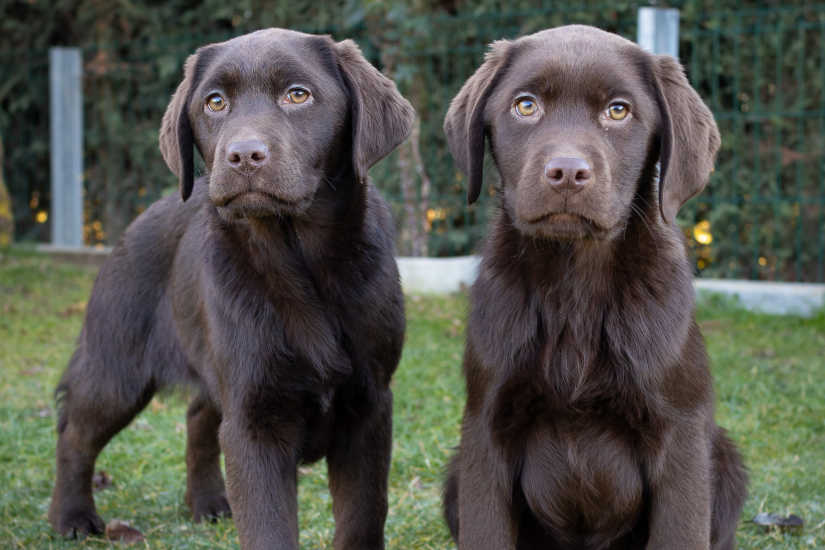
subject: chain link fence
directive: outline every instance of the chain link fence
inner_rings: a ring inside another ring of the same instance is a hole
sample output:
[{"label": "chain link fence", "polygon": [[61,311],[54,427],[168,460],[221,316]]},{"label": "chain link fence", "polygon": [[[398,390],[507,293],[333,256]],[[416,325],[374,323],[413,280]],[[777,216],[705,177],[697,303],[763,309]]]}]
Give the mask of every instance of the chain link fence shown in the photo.
[{"label": "chain link fence", "polygon": [[[681,9],[680,56],[691,81],[715,113],[724,140],[709,188],[684,208],[679,219],[694,254],[697,274],[706,276],[791,281],[825,282],[825,4],[797,4],[715,11],[713,2],[671,2]],[[592,24],[635,40],[638,2],[586,3],[549,9],[422,17],[385,22],[399,32],[377,34],[363,21],[350,25],[320,21],[300,29],[356,39],[370,60],[393,77],[421,117],[414,138],[371,170],[374,180],[393,206],[399,230],[398,250],[405,254],[448,256],[471,253],[485,231],[495,192],[494,170],[488,169],[488,193],[473,207],[466,206],[464,180],[449,157],[441,126],[449,101],[481,62],[488,43],[567,23]],[[87,244],[113,244],[131,220],[162,194],[177,184],[166,168],[157,149],[157,131],[166,104],[180,77],[183,59],[202,44],[227,39],[253,27],[208,35],[180,34],[139,41],[84,46],[84,236]],[[0,73],[11,76],[0,84],[0,130],[6,150],[5,176],[12,195],[18,239],[48,241],[49,185],[48,52],[5,49],[0,52]]]}]

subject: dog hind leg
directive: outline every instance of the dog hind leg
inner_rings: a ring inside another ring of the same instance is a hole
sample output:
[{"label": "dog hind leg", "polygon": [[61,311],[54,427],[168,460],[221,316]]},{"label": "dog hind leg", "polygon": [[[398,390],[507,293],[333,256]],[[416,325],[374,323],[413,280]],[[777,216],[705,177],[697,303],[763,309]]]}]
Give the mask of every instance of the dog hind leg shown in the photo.
[{"label": "dog hind leg", "polygon": [[102,532],[105,525],[96,512],[92,491],[92,480],[96,458],[111,438],[127,425],[148,403],[156,390],[151,380],[139,385],[135,379],[128,384],[118,384],[117,379],[104,376],[96,376],[95,368],[89,366],[82,352],[78,349],[58,385],[57,393],[60,406],[58,422],[58,437],[56,459],[56,480],[48,515],[50,523],[57,532],[73,538]]},{"label": "dog hind leg", "polygon": [[458,501],[458,454],[456,453],[450,461],[447,470],[447,476],[444,487],[443,506],[443,510],[444,516],[452,537],[454,541],[458,542],[459,528]]},{"label": "dog hind leg", "polygon": [[724,429],[718,428],[714,438],[712,456],[713,462],[714,476],[711,536],[713,550],[733,550],[736,543],[735,539],[736,531],[743,505],[747,495],[747,474],[740,455],[735,446],[726,435]]}]

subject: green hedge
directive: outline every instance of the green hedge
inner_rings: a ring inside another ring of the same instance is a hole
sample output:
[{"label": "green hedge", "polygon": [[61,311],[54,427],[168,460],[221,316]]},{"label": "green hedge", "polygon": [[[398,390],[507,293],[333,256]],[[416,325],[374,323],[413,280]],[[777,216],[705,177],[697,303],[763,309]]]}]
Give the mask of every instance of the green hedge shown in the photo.
[{"label": "green hedge", "polygon": [[[374,169],[373,178],[393,204],[400,230],[399,251],[446,255],[470,253],[483,234],[492,202],[488,194],[478,206],[466,207],[463,180],[448,155],[440,125],[450,99],[481,61],[488,42],[567,23],[588,23],[635,39],[637,9],[643,2],[565,2],[546,9],[537,2],[373,1],[330,3],[296,1],[291,3],[193,1],[151,2],[89,0],[48,2],[33,1],[9,2],[0,7],[0,28],[8,45],[0,50],[0,71],[7,77],[0,85],[0,132],[7,137],[6,179],[13,198],[18,238],[47,240],[48,187],[48,86],[47,48],[51,45],[78,45],[84,49],[86,228],[87,243],[113,243],[131,219],[174,183],[157,150],[157,129],[166,103],[180,76],[181,61],[199,45],[267,26],[281,26],[354,38],[374,63],[389,73],[417,108],[420,116],[419,152],[405,146]],[[679,217],[695,253],[698,273],[711,276],[825,282],[825,4],[728,1],[672,2],[681,9],[680,55],[692,81],[716,114],[724,141],[710,188],[683,211]],[[419,173],[408,168],[418,158],[430,185],[428,193]]]}]

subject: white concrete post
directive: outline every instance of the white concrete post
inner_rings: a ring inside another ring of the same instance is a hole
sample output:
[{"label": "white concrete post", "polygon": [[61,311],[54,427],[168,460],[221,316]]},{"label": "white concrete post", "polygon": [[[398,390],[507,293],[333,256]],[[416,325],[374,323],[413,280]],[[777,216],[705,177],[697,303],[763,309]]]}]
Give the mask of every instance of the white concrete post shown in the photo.
[{"label": "white concrete post", "polygon": [[51,48],[49,52],[50,70],[51,194],[51,213],[52,245],[64,247],[83,247],[83,128],[82,99],[82,58],[80,48]]},{"label": "white concrete post", "polygon": [[638,8],[638,19],[637,42],[645,50],[655,54],[668,54],[678,59],[679,15],[679,10],[671,8],[642,7]]}]

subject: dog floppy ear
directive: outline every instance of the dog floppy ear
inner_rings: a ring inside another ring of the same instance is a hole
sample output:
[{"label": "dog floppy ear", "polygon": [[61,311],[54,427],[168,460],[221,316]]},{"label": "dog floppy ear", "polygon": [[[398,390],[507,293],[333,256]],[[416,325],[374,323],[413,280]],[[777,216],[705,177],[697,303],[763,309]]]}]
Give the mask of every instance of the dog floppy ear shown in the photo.
[{"label": "dog floppy ear", "polygon": [[468,201],[471,205],[480,195],[483,177],[483,167],[486,127],[484,113],[487,101],[501,75],[506,64],[511,43],[505,39],[493,42],[485,57],[485,61],[465,83],[450,104],[443,126],[450,151],[460,170],[465,173],[468,179]]},{"label": "dog floppy ear", "polygon": [[194,181],[193,132],[188,114],[188,107],[194,87],[195,69],[197,63],[198,53],[188,57],[184,67],[184,78],[173,95],[163,117],[159,137],[159,147],[165,161],[170,170],[179,178],[181,195],[184,201],[188,199],[192,191]]},{"label": "dog floppy ear", "polygon": [[669,55],[654,56],[654,70],[657,100],[660,112],[661,124],[659,203],[662,218],[668,223],[673,223],[678,211],[685,202],[702,191],[708,182],[720,144],[720,136],[712,113],[689,83],[679,62]]},{"label": "dog floppy ear", "polygon": [[366,182],[369,168],[388,154],[408,137],[412,129],[415,117],[415,112],[412,106],[398,91],[393,81],[382,74],[365,59],[356,43],[348,39],[334,44],[338,65],[351,96],[352,145],[353,167],[359,181]]}]

